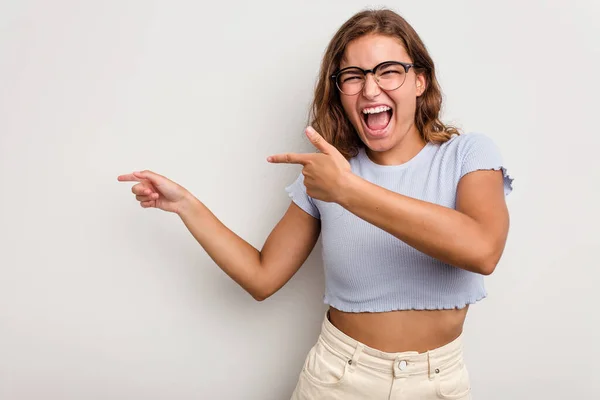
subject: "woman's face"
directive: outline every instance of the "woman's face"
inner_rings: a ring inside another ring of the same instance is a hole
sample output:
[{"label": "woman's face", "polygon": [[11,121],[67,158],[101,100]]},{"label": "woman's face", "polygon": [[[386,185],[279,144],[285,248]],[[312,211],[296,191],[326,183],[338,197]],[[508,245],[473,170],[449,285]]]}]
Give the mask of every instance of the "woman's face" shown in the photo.
[{"label": "woman's face", "polygon": [[[355,95],[347,95],[340,93],[342,105],[346,114],[358,133],[364,144],[374,152],[385,152],[393,149],[400,144],[421,139],[414,124],[416,105],[416,98],[424,92],[426,83],[424,75],[416,75],[413,68],[410,68],[402,85],[398,89],[386,91],[379,87],[372,73],[368,74],[363,90]],[[388,36],[378,35],[366,35],[349,43],[341,62],[340,69],[352,66],[356,66],[365,69],[371,69],[384,61],[397,61],[409,63],[413,62],[408,55],[404,47],[399,40]]]}]

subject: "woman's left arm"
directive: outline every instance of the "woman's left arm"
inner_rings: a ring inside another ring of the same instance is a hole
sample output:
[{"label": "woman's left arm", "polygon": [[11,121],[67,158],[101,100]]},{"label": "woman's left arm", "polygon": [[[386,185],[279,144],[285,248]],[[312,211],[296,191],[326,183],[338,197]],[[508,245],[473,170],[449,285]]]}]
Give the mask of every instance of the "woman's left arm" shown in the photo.
[{"label": "woman's left arm", "polygon": [[453,266],[481,274],[488,275],[493,272],[504,250],[509,227],[509,216],[505,200],[502,171],[480,170],[466,174],[459,182],[457,189],[456,210],[396,193],[367,181],[354,174],[347,174],[339,191],[339,204],[357,216],[389,233],[418,250]]}]

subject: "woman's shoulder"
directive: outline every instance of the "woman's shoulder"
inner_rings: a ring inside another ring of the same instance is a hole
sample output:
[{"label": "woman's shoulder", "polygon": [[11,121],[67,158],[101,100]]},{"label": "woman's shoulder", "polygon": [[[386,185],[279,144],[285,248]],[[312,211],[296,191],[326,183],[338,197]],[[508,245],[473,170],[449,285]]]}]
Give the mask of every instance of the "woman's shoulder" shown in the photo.
[{"label": "woman's shoulder", "polygon": [[512,189],[512,178],[508,174],[501,151],[493,139],[488,135],[478,132],[470,132],[452,136],[447,142],[439,144],[438,159],[447,164],[453,164],[456,170],[460,172],[460,177],[477,170],[502,170],[505,182],[505,191],[507,195]]},{"label": "woman's shoulder", "polygon": [[449,140],[440,144],[440,149],[447,151],[454,151],[463,152],[492,147],[497,147],[491,137],[481,132],[469,132],[467,133],[455,134],[451,136]]},{"label": "woman's shoulder", "polygon": [[501,152],[493,139],[489,136],[483,133],[477,132],[469,132],[467,133],[455,134],[451,136],[449,140],[437,144],[439,154],[447,161],[452,160],[458,162],[463,162],[473,157],[491,157],[495,159],[501,158]]}]

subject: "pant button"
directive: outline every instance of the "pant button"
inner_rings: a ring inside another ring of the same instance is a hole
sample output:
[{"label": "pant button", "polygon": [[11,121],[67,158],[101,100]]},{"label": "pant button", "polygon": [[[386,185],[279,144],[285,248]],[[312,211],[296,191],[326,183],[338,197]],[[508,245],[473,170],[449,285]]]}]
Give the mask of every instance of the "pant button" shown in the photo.
[{"label": "pant button", "polygon": [[407,362],[404,360],[403,360],[398,363],[399,370],[403,371],[405,370],[407,366]]}]

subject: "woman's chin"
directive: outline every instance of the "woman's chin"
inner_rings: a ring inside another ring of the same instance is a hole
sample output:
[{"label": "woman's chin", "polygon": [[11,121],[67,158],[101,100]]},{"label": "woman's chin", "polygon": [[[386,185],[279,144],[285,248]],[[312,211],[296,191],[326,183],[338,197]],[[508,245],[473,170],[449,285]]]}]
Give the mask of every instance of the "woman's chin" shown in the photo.
[{"label": "woman's chin", "polygon": [[373,131],[369,131],[365,129],[360,135],[362,140],[366,147],[373,151],[380,152],[390,150],[393,146],[392,139],[393,135],[388,132],[387,129],[383,132],[377,132],[373,135]]},{"label": "woman's chin", "polygon": [[379,141],[375,143],[367,143],[366,146],[370,151],[378,153],[383,153],[388,151],[392,149],[394,147],[386,143],[384,143],[380,141]]}]

